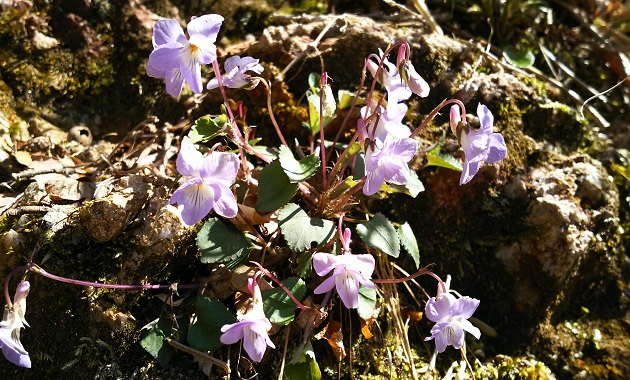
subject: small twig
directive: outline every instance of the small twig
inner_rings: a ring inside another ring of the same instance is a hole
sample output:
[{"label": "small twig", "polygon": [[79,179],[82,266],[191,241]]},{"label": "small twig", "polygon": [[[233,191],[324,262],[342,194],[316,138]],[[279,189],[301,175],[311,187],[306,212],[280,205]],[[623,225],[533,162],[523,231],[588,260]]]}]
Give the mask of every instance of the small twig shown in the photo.
[{"label": "small twig", "polygon": [[23,214],[44,214],[52,210],[52,208],[47,206],[22,206],[12,209],[8,210],[6,213],[8,216],[13,217],[19,216]]},{"label": "small twig", "polygon": [[281,73],[277,75],[275,79],[279,81],[283,80],[287,72],[300,60],[309,53],[309,50],[313,51],[317,51],[317,46],[326,33],[330,30],[339,19],[343,19],[343,15],[334,18],[327,24],[314,41],[307,45],[307,49],[305,49],[299,54],[285,67]]},{"label": "small twig", "polygon": [[12,200],[0,210],[0,215],[4,214],[8,210],[16,204],[24,196],[24,192],[22,192]]},{"label": "small twig", "polygon": [[169,344],[175,348],[190,354],[194,356],[197,356],[203,359],[219,366],[221,366],[228,376],[231,373],[228,364],[205,353],[194,349],[188,346],[182,344],[169,338],[165,339]]},{"label": "small twig", "polygon": [[595,99],[608,92],[625,83],[626,80],[630,79],[630,74],[624,78],[616,84],[608,89],[593,96],[584,101],[580,108],[580,114],[582,118],[586,118],[584,116],[584,108],[587,103],[594,99]]},{"label": "small twig", "polygon": [[432,32],[442,35],[444,34],[441,28],[437,24],[430,13],[428,9],[424,0],[411,0],[414,6],[422,16],[421,17],[411,10],[403,5],[397,3],[392,0],[383,0],[387,5],[398,8],[403,11],[408,13],[415,18],[425,22],[428,25]]},{"label": "small twig", "polygon": [[285,339],[282,358],[281,362],[281,366],[279,372],[278,380],[281,380],[285,377],[283,377],[286,360],[286,355],[290,332],[291,324],[288,324],[286,330]]}]

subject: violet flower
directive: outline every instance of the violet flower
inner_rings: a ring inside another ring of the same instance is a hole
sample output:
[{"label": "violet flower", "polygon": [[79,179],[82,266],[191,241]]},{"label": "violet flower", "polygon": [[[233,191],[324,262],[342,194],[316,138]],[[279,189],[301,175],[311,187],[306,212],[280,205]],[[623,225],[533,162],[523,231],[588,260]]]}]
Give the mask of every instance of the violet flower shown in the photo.
[{"label": "violet flower", "polygon": [[430,88],[427,82],[418,74],[413,65],[410,61],[405,61],[402,65],[400,72],[403,79],[406,83],[410,90],[414,93],[423,98],[428,96],[430,92]]},{"label": "violet flower", "polygon": [[365,159],[366,181],[363,187],[363,193],[368,196],[375,194],[380,188],[385,181],[400,185],[405,185],[410,179],[410,170],[407,163],[415,156],[417,149],[417,142],[411,138],[405,138],[398,140],[394,140],[388,137],[384,142],[382,150],[372,144],[366,150]]},{"label": "violet flower", "polygon": [[167,91],[172,97],[178,97],[182,91],[184,79],[194,93],[202,93],[201,65],[211,63],[216,60],[216,50],[215,41],[224,17],[213,14],[191,19],[187,27],[189,38],[187,38],[177,20],[173,19],[158,20],[155,25],[153,35],[153,42],[154,50],[150,55],[146,67],[147,74],[152,77],[165,78]]},{"label": "violet flower", "polygon": [[[388,93],[387,100],[388,104],[396,104],[404,100],[408,100],[412,93],[412,92],[403,79],[395,65],[389,61],[386,57],[383,57],[383,51],[379,48],[379,55],[383,61],[383,65],[381,71],[379,72],[378,79],[379,83],[384,86]],[[377,70],[379,65],[372,60],[368,60],[367,65],[368,70],[371,72],[372,76],[377,77]]]},{"label": "violet flower", "polygon": [[26,310],[26,297],[30,289],[30,285],[28,281],[23,281],[18,284],[14,298],[13,306],[11,309],[5,308],[3,320],[0,323],[0,347],[5,357],[10,361],[16,365],[27,368],[31,368],[31,360],[29,354],[24,348],[20,340],[20,330],[28,324],[24,318]]},{"label": "violet flower", "polygon": [[430,337],[425,338],[426,341],[435,339],[436,348],[439,353],[443,353],[448,345],[452,345],[454,348],[459,349],[464,345],[465,331],[480,339],[480,330],[476,327],[468,320],[476,310],[480,302],[479,300],[467,296],[458,298],[447,292],[429,299],[425,307],[425,315],[431,321],[436,323],[432,328]]},{"label": "violet flower", "polygon": [[182,210],[182,220],[189,225],[194,225],[202,219],[212,210],[223,217],[232,218],[236,216],[238,210],[238,206],[230,187],[235,181],[239,165],[239,159],[234,153],[214,152],[204,156],[195,147],[187,136],[182,139],[181,149],[176,162],[177,171],[184,176],[191,177],[172,194],[170,204],[178,203]]},{"label": "violet flower", "polygon": [[480,122],[480,126],[479,130],[467,130],[466,126],[463,130],[458,130],[457,126],[461,118],[458,106],[452,106],[450,113],[450,122],[451,128],[457,136],[464,151],[465,155],[465,159],[462,173],[460,179],[460,186],[469,182],[475,176],[478,171],[482,161],[491,164],[502,160],[507,155],[507,148],[503,136],[498,133],[493,133],[493,116],[488,108],[484,104],[479,104],[477,112]]},{"label": "violet flower", "polygon": [[[264,70],[263,66],[259,64],[259,60],[251,57],[244,57],[234,56],[227,59],[224,64],[225,73],[222,77],[222,84],[227,87],[232,88],[240,88],[245,87],[246,91],[252,89],[259,83],[259,79],[254,79],[246,72],[251,71],[257,74],[261,74]],[[208,82],[207,89],[211,90],[219,87],[218,78],[213,78]]]},{"label": "violet flower", "polygon": [[[364,106],[360,109],[361,118],[358,123],[358,128],[364,139],[369,138],[376,142],[377,146],[381,147],[388,135],[395,139],[399,139],[409,137],[411,131],[408,126],[402,123],[408,109],[407,105],[403,103],[388,104],[387,108],[380,106],[376,108]],[[378,115],[374,115],[370,121],[366,124],[365,119],[378,112]]]},{"label": "violet flower", "polygon": [[376,288],[371,279],[375,266],[375,260],[373,256],[368,254],[353,255],[350,251],[350,230],[346,228],[342,238],[343,254],[339,255],[335,255],[330,253],[319,252],[313,255],[313,267],[318,275],[323,277],[333,270],[332,275],[323,281],[314,291],[315,295],[325,293],[331,290],[335,287],[345,307],[349,309],[358,308],[359,304],[359,291],[360,285],[371,288]]},{"label": "violet flower", "polygon": [[219,340],[224,344],[233,344],[242,339],[244,348],[250,358],[256,362],[261,362],[267,347],[275,348],[275,346],[268,336],[268,332],[273,326],[264,313],[261,293],[256,280],[256,276],[248,279],[248,287],[253,298],[251,306],[248,312],[238,318],[238,322],[232,324],[224,325],[221,329],[222,334]]}]

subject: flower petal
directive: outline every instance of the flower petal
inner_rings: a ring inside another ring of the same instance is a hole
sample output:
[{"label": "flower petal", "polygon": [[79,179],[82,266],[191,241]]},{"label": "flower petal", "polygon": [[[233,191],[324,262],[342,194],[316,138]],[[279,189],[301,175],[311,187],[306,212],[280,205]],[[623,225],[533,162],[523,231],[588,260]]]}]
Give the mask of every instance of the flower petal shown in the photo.
[{"label": "flower petal", "polygon": [[247,321],[240,321],[235,323],[225,325],[221,327],[221,332],[223,333],[220,338],[220,340],[222,343],[227,345],[235,343],[244,338],[244,334],[243,329],[251,322]]},{"label": "flower petal", "polygon": [[330,271],[334,270],[339,263],[338,259],[336,261],[336,256],[329,253],[318,252],[313,255],[312,261],[314,269],[319,276],[323,276],[327,275]]},{"label": "flower petal", "polygon": [[472,324],[469,320],[465,319],[464,320],[460,320],[459,323],[463,330],[467,331],[477,339],[479,339],[481,335],[481,333],[479,329],[473,325]]},{"label": "flower petal", "polygon": [[186,182],[173,192],[170,202],[171,204],[178,203],[182,209],[182,220],[188,225],[194,225],[208,215],[214,205],[214,201],[215,193],[213,188],[204,183],[202,178],[194,178]]},{"label": "flower petal", "polygon": [[184,79],[179,68],[174,68],[165,73],[165,80],[167,93],[173,97],[177,98],[181,94],[182,88],[183,90]]},{"label": "flower petal", "polygon": [[336,284],[335,275],[331,275],[333,276],[329,277],[322,282],[318,287],[313,290],[314,294],[320,294],[325,293],[329,291],[334,288]]},{"label": "flower petal", "polygon": [[349,309],[358,308],[359,296],[359,282],[355,275],[350,271],[346,269],[348,268],[343,268],[343,272],[336,276],[335,277],[336,290],[343,302],[345,306]]},{"label": "flower petal", "polygon": [[470,318],[476,310],[480,303],[480,300],[466,296],[456,299],[452,304],[451,309],[451,316],[466,319]]},{"label": "flower petal", "polygon": [[[381,187],[385,180],[383,169],[382,167],[378,167],[368,174],[365,182],[363,188],[363,193],[368,196],[375,194]],[[366,155],[366,167],[368,161]]]},{"label": "flower petal", "polygon": [[425,308],[425,314],[428,319],[433,322],[438,322],[446,318],[448,318],[451,305],[455,300],[453,295],[447,293],[439,296],[437,300],[433,297],[427,301]]},{"label": "flower petal", "polygon": [[493,133],[489,136],[488,147],[488,153],[485,161],[490,164],[497,162],[505,158],[507,152],[507,148],[504,139],[502,135],[498,133]]},{"label": "flower petal", "polygon": [[475,176],[479,169],[479,162],[471,162],[465,161],[463,166],[463,170],[462,173],[460,177],[460,186],[465,184],[469,182]]},{"label": "flower petal", "polygon": [[194,93],[201,93],[203,89],[202,86],[201,69],[201,65],[200,63],[192,52],[192,45],[189,44],[180,49],[179,53],[180,57],[180,63],[179,67],[182,75]]},{"label": "flower petal", "polygon": [[184,176],[200,176],[200,172],[203,164],[204,159],[202,153],[198,151],[188,136],[185,136],[182,140],[180,150],[176,162],[176,167],[179,173]]},{"label": "flower petal", "polygon": [[178,21],[175,19],[164,19],[162,20],[158,20],[155,24],[153,32],[153,39],[152,39],[154,48],[158,47],[158,46],[174,42],[185,43],[186,39],[184,32]]},{"label": "flower petal", "polygon": [[239,163],[239,157],[232,153],[220,152],[213,152],[205,157],[200,172],[200,176],[212,183],[218,183],[228,187],[234,183],[238,171]]},{"label": "flower petal", "polygon": [[193,35],[202,35],[212,40],[214,43],[220,30],[221,25],[224,19],[222,16],[215,14],[209,14],[198,17],[190,21],[187,26],[187,31],[191,39]]},{"label": "flower petal", "polygon": [[480,131],[483,131],[483,133],[488,134],[492,133],[493,125],[493,121],[494,119],[492,114],[488,108],[484,104],[479,103],[477,110],[477,114],[480,121]]},{"label": "flower petal", "polygon": [[355,271],[359,272],[367,278],[371,278],[375,267],[375,260],[373,255],[367,254],[351,255],[345,254],[347,255],[342,255],[348,258],[352,258],[352,261],[348,263],[348,267]]},{"label": "flower petal", "polygon": [[180,51],[184,45],[180,43],[169,43],[167,44],[161,45],[151,52],[147,64],[151,69],[152,72],[166,72],[181,65]]},{"label": "flower petal", "polygon": [[230,189],[218,183],[210,185],[214,191],[214,210],[217,214],[222,216],[226,218],[232,218],[236,217],[238,210],[238,206],[234,195]]}]

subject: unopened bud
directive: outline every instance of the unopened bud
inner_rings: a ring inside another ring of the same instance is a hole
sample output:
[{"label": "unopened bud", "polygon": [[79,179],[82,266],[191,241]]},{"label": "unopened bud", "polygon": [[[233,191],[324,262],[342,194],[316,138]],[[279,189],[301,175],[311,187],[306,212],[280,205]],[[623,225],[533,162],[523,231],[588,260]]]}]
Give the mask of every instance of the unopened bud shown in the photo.
[{"label": "unopened bud", "polygon": [[450,110],[450,119],[449,123],[451,130],[455,136],[459,138],[459,134],[461,130],[458,131],[458,127],[461,121],[461,117],[460,113],[459,106],[455,105],[453,105]]}]

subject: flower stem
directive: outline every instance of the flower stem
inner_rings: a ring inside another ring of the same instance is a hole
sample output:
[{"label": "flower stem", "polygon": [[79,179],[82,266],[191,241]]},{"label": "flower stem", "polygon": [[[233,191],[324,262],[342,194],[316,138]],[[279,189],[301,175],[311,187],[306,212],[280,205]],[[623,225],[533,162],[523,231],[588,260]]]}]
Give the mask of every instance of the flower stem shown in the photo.
[{"label": "flower stem", "polygon": [[33,263],[31,263],[27,268],[35,273],[56,281],[82,286],[86,286],[109,289],[132,290],[149,290],[160,289],[183,288],[185,289],[198,288],[199,284],[190,284],[180,285],[176,284],[162,285],[150,284],[142,285],[120,284],[105,284],[79,280],[64,277],[52,274]]},{"label": "flower stem", "polygon": [[6,302],[7,308],[11,309],[13,305],[10,295],[9,291],[10,281],[13,275],[21,271],[27,271],[31,268],[28,266],[22,266],[12,270],[8,275],[4,283],[4,294]]},{"label": "flower stem", "polygon": [[450,104],[454,103],[458,105],[462,108],[462,120],[466,121],[466,110],[464,104],[460,100],[456,99],[445,99],[433,109],[429,115],[425,119],[413,132],[409,137],[412,138],[416,136],[420,131],[426,127],[430,121],[434,119],[434,118],[440,110],[442,108]]},{"label": "flower stem", "polygon": [[267,89],[267,105],[269,113],[270,118],[278,136],[280,140],[283,145],[288,146],[288,145],[281,131],[273,112],[271,95],[272,96],[271,84],[262,78],[260,79],[265,85]]},{"label": "flower stem", "polygon": [[259,270],[267,276],[273,281],[292,299],[296,306],[303,310],[307,309],[307,307],[301,303],[285,285],[269,271],[260,264],[251,260],[251,263],[257,266]]}]

